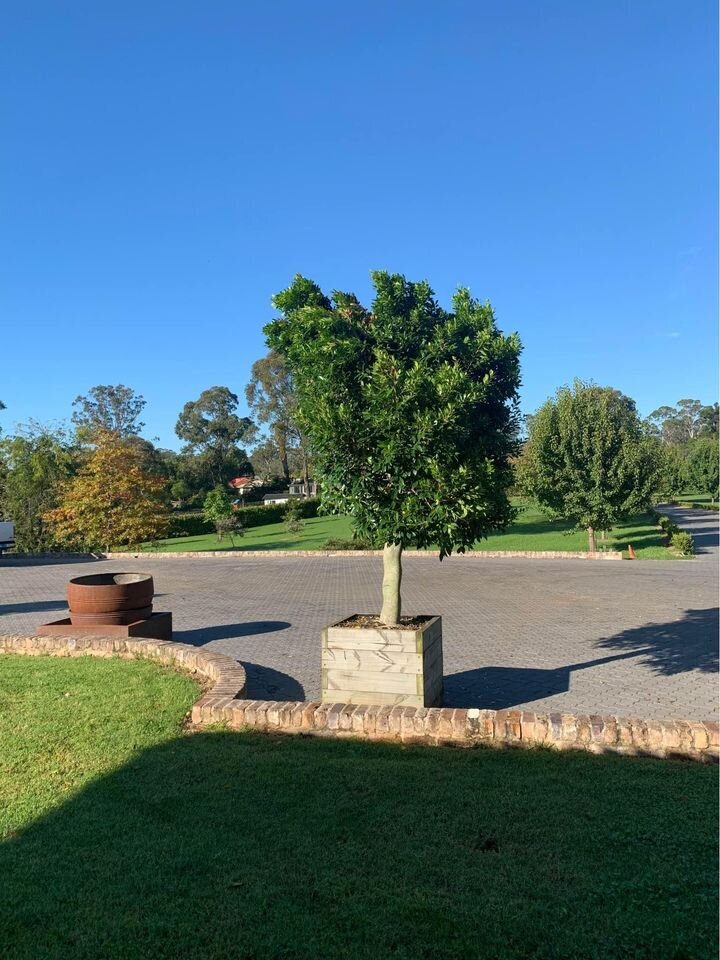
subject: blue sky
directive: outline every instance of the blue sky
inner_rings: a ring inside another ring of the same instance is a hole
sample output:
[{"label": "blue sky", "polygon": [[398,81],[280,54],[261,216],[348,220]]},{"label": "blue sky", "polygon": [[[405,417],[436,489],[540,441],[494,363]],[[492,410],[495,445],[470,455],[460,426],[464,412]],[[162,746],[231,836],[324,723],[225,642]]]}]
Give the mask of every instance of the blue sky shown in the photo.
[{"label": "blue sky", "polygon": [[527,413],[574,376],[617,387],[635,398],[642,413],[689,395],[710,403],[717,395],[717,18],[714,0],[542,0],[355,0],[274,0],[48,2],[11,0],[4,8],[4,46],[0,76],[7,97],[2,120],[0,274],[0,397],[8,408],[0,417],[5,433],[18,421],[68,418],[73,398],[98,383],[125,382],[147,398],[145,434],[177,448],[173,427],[181,405],[211,385],[226,385],[242,396],[252,362],[265,352],[261,327],[272,315],[270,297],[300,271],[325,286],[370,295],[369,270],[382,268],[429,280],[444,304],[459,284],[493,303],[501,329],[519,331],[524,344],[522,403]]}]

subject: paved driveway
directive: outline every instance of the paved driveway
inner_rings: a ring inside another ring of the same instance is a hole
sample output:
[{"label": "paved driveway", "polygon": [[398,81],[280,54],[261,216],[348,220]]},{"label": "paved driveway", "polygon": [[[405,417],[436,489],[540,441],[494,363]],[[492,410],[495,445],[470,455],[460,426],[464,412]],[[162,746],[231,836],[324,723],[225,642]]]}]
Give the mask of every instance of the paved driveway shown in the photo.
[{"label": "paved driveway", "polygon": [[672,518],[680,528],[692,534],[695,542],[696,555],[698,559],[717,562],[719,550],[720,517],[717,511],[691,509],[662,505],[657,509]]},{"label": "paved driveway", "polygon": [[[709,553],[694,561],[596,562],[449,558],[442,562],[422,558],[406,560],[403,587],[405,612],[443,614],[446,703],[453,706],[517,707],[588,713],[608,712],[651,718],[711,719],[717,716],[717,556]],[[178,641],[215,648],[245,663],[250,696],[271,699],[313,698],[319,696],[320,629],[350,613],[378,610],[381,559],[351,556],[335,558],[187,559],[144,558],[140,561],[61,563],[0,559],[0,632],[31,634],[38,624],[63,616],[65,585],[69,578],[82,573],[139,568],[153,572],[157,591],[156,608],[172,610]],[[711,515],[698,521],[705,528],[718,520]]]}]

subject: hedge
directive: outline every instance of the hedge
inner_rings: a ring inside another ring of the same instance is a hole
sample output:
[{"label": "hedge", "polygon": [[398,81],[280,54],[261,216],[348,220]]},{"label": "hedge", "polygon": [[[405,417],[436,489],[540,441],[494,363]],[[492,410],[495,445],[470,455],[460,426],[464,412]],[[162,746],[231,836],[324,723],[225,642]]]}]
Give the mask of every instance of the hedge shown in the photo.
[{"label": "hedge", "polygon": [[[174,513],[170,515],[168,537],[173,538],[189,536],[199,536],[214,532],[214,526],[204,519],[202,512],[198,511]],[[282,522],[285,517],[286,503],[251,506],[240,508],[236,511],[242,521],[242,526],[246,529],[274,523]],[[297,498],[300,505],[300,516],[305,519],[318,516],[319,498],[302,499]]]}]

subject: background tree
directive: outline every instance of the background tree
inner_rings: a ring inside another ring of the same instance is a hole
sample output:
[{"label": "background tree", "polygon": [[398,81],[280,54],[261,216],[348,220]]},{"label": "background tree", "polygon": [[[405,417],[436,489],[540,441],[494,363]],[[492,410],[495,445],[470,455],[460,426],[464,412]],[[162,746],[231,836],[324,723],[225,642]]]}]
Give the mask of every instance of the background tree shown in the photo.
[{"label": "background tree", "polygon": [[100,385],[92,387],[86,396],[78,396],[73,403],[75,410],[72,416],[72,421],[81,433],[91,437],[96,433],[110,433],[122,439],[139,434],[145,424],[138,419],[147,402],[126,385],[117,385]]},{"label": "background tree", "polygon": [[334,292],[331,300],[311,281],[297,275],[292,285],[273,299],[282,316],[265,328],[269,346],[284,356],[298,393],[298,420],[309,438],[322,484],[325,511],[352,514],[357,534],[384,549],[382,622],[397,625],[400,617],[401,554],[404,546],[439,546],[440,558],[471,546],[478,538],[506,525],[513,515],[505,492],[512,479],[508,458],[516,449],[520,343],[516,335],[503,336],[496,327],[492,307],[475,302],[466,289],[455,294],[452,313],[440,308],[428,283],[410,283],[401,276],[378,272],[371,274],[376,292],[371,311],[362,306],[354,295]]},{"label": "background tree", "polygon": [[699,437],[706,437],[717,438],[719,433],[720,410],[719,405],[716,401],[714,404],[703,406],[700,412],[699,419]]},{"label": "background tree", "polygon": [[256,361],[251,368],[251,378],[245,392],[249,407],[257,422],[266,426],[269,430],[271,439],[276,448],[283,479],[288,484],[290,480],[288,453],[290,447],[298,444],[300,432],[296,422],[297,399],[291,377],[284,360],[276,351],[270,351],[266,356]]},{"label": "background tree", "polygon": [[687,473],[690,486],[699,493],[709,493],[714,501],[718,497],[719,474],[719,444],[716,438],[708,437],[699,439],[691,445],[688,461]]},{"label": "background tree", "polygon": [[288,482],[276,443],[271,438],[267,438],[261,442],[257,444],[250,453],[250,458],[253,470],[253,475],[268,483],[277,480],[285,484]]},{"label": "background tree", "polygon": [[552,515],[573,521],[578,527],[587,529],[590,552],[596,551],[596,530],[606,530],[631,514],[649,507],[657,480],[657,463],[652,439],[646,436],[632,400],[616,390],[576,380],[572,388],[563,387],[539,409],[532,422],[529,439],[524,448],[521,472],[522,488]]},{"label": "background tree", "polygon": [[16,548],[24,552],[40,552],[52,549],[57,543],[54,533],[43,517],[45,512],[57,505],[62,485],[71,475],[73,468],[73,453],[67,435],[60,430],[33,424],[19,435],[0,440],[0,459],[3,481],[0,490],[0,516],[14,521]]},{"label": "background tree", "polygon": [[167,531],[168,521],[164,498],[166,479],[147,472],[141,450],[126,438],[122,439],[112,432],[100,431],[95,434],[95,447],[77,474],[62,485],[59,505],[45,513],[44,518],[52,529],[57,540],[69,547],[98,548],[110,549],[115,546],[134,545],[161,537]]},{"label": "background tree", "polygon": [[216,386],[202,392],[197,400],[185,404],[176,424],[176,435],[187,443],[182,452],[185,462],[181,478],[197,489],[225,486],[234,476],[253,471],[246,453],[239,445],[240,441],[252,441],[255,429],[251,419],[237,416],[238,397],[226,387]]},{"label": "background tree", "polygon": [[663,443],[655,437],[653,452],[657,466],[657,482],[655,492],[658,498],[673,498],[681,494],[687,488],[688,478],[686,449],[680,445]]},{"label": "background tree", "polygon": [[210,492],[206,497],[203,504],[203,513],[204,519],[215,527],[217,540],[221,541],[226,533],[230,535],[231,541],[234,545],[233,535],[242,536],[241,519],[234,509],[230,497],[222,487],[218,487]]},{"label": "background tree", "polygon": [[287,504],[284,513],[285,528],[289,533],[294,534],[298,533],[303,529],[304,523],[301,512],[299,499],[292,497]]},{"label": "background tree", "polygon": [[717,435],[718,427],[718,405],[704,405],[697,399],[680,399],[674,407],[666,405],[655,410],[648,416],[648,422],[653,432],[667,443],[676,444],[685,444],[701,436],[710,436]]}]

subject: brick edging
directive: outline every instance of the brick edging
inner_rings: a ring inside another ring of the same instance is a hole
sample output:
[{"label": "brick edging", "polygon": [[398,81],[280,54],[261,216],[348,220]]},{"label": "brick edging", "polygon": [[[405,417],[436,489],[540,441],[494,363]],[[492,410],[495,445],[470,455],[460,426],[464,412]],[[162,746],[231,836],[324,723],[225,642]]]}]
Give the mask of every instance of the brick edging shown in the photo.
[{"label": "brick edging", "polygon": [[[383,550],[353,550],[337,551],[315,550],[275,550],[271,551],[233,550],[216,551],[120,552],[109,552],[100,554],[99,558],[111,560],[141,559],[186,559],[190,558],[211,559],[221,558],[226,559],[252,560],[256,559],[267,560],[282,558],[335,557],[383,557]],[[594,554],[578,551],[470,551],[464,554],[452,554],[464,559],[500,559],[504,558],[609,561],[623,560],[622,551],[599,551]],[[403,557],[437,560],[438,554],[428,551],[404,550]]]},{"label": "brick edging", "polygon": [[247,691],[244,667],[228,656],[180,643],[143,639],[0,635],[0,653],[61,656],[144,657],[177,663],[210,679],[213,685],[192,707],[192,722],[199,727],[222,722],[235,729],[252,727],[264,731],[457,746],[493,745],[502,746],[543,746],[592,752],[686,758],[706,762],[718,762],[720,729],[717,721],[655,720],[630,719],[611,715],[575,715],[560,713],[539,713],[517,710],[492,710],[361,705],[312,701],[263,701],[242,699]]},{"label": "brick edging", "polygon": [[297,701],[285,702],[238,700],[210,697],[193,707],[193,722],[199,725],[222,722],[235,729],[251,727],[271,732],[294,733],[437,745],[474,746],[480,744],[499,746],[552,747],[558,749],[577,749],[589,752],[684,758],[714,763],[718,761],[719,727],[715,721],[691,722],[682,720],[648,721],[610,716],[578,716],[557,713],[537,714],[529,711],[399,707]]},{"label": "brick edging", "polygon": [[191,671],[198,673],[212,682],[212,687],[195,705],[203,704],[211,693],[212,699],[222,696],[232,699],[244,696],[246,692],[246,674],[242,665],[226,655],[176,642],[141,638],[0,635],[0,654],[9,653],[28,655],[115,657],[130,659],[140,656],[165,662],[174,662]]}]

